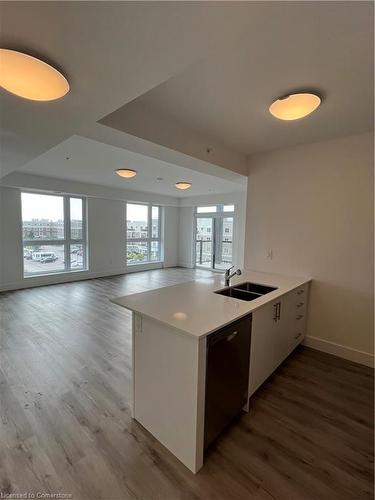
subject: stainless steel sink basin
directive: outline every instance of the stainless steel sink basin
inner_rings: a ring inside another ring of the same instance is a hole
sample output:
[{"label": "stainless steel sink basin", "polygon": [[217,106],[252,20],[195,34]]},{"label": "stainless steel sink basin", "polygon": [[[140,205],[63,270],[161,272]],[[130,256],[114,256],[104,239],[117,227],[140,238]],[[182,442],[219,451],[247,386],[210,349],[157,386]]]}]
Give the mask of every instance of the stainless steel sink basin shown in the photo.
[{"label": "stainless steel sink basin", "polygon": [[215,293],[241,300],[249,301],[254,300],[266,294],[276,290],[276,288],[264,285],[249,282],[245,282],[213,292]]},{"label": "stainless steel sink basin", "polygon": [[233,287],[229,287],[229,288],[222,289],[217,291],[215,291],[215,293],[246,301],[250,301],[260,297],[260,295],[258,294],[254,294],[254,293],[243,290],[238,289]]}]

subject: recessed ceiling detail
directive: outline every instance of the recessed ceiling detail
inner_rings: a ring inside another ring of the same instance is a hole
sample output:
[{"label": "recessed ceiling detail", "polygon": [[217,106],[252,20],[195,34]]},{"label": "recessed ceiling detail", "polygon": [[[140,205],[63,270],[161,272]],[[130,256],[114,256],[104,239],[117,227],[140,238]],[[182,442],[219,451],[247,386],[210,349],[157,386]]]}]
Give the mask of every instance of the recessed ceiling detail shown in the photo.
[{"label": "recessed ceiling detail", "polygon": [[[373,86],[374,66],[373,25],[374,3],[365,2],[149,2],[90,2],[89,8],[82,8],[81,2],[69,2],[69,8],[62,2],[22,2],[22,16],[16,2],[2,2],[2,38],[20,47],[41,51],[72,74],[72,91],[64,99],[37,107],[38,119],[35,119],[35,102],[16,98],[10,93],[0,88],[2,133],[0,177],[33,161],[77,132],[98,141],[116,145],[167,161],[169,157],[186,155],[183,165],[189,164],[192,158],[209,169],[215,165],[246,175],[246,155],[362,133],[373,129]],[[269,115],[270,98],[276,90],[307,89],[307,85],[323,89],[329,98],[309,120],[294,123],[293,132]],[[154,172],[153,179],[160,174],[174,193],[190,195],[192,190],[178,191],[174,185],[179,179],[191,179],[195,193],[202,188],[195,177],[179,176],[171,180],[163,171]],[[112,164],[104,174],[115,184],[120,184],[113,172],[122,163]],[[137,164],[138,175],[131,184],[132,188],[142,180],[143,173]],[[71,162],[64,161],[63,169],[77,164],[73,155]],[[64,36],[56,36],[56,26],[64,26]],[[162,147],[177,152],[172,154]]]},{"label": "recessed ceiling detail", "polygon": [[58,99],[66,95],[70,88],[68,81],[58,70],[43,61],[32,56],[21,52],[2,48],[0,51],[0,65],[1,69],[0,80],[0,86],[9,92],[23,98],[38,101],[49,101]]},{"label": "recessed ceiling detail", "polygon": [[[120,189],[143,192],[174,197],[187,197],[192,195],[197,196],[207,194],[211,188],[216,194],[227,193],[242,193],[246,191],[247,177],[232,173],[230,181],[224,169],[217,169],[217,176],[181,166],[176,163],[169,163],[161,160],[80,136],[74,135],[24,166],[23,172],[79,182],[83,182]],[[114,173],[120,166],[131,166],[138,174],[132,178],[120,178]],[[175,184],[186,179],[193,185],[194,189],[180,190],[175,188]],[[71,157],[71,161],[66,161],[67,154]],[[157,176],[164,180],[157,181]]]},{"label": "recessed ceiling detail", "polygon": [[275,117],[281,120],[290,121],[300,119],[307,116],[317,109],[321,103],[321,99],[318,95],[310,93],[296,93],[281,97],[273,102],[269,108],[270,113]]}]

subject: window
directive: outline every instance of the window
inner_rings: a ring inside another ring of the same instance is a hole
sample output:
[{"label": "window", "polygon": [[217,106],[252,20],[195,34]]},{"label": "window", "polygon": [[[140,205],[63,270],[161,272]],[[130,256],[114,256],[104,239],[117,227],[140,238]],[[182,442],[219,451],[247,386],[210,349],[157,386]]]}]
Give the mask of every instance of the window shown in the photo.
[{"label": "window", "polygon": [[127,235],[126,248],[126,254],[127,264],[130,265],[161,261],[161,208],[157,206],[153,206],[130,203],[127,203],[126,208]]},{"label": "window", "polygon": [[24,278],[35,275],[68,272],[86,269],[86,236],[85,199],[63,195],[50,195],[24,192],[21,195],[22,211],[23,260],[24,264]]},{"label": "window", "polygon": [[229,267],[233,264],[233,233],[235,210],[235,205],[231,204],[225,205],[222,204],[214,206],[201,206],[196,208],[195,219],[195,262],[197,267],[203,267],[218,270],[223,270]]},{"label": "window", "polygon": [[197,208],[197,213],[211,213],[216,212],[217,208],[216,206],[200,206],[198,207]]},{"label": "window", "polygon": [[234,212],[235,210],[235,209],[234,205],[224,205],[223,207],[223,211],[226,212]]}]

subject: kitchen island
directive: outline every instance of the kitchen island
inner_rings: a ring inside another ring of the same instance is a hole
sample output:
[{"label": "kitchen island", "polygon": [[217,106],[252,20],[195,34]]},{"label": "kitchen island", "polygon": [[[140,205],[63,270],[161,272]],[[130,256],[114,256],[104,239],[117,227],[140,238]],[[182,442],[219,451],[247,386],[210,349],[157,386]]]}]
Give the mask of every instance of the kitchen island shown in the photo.
[{"label": "kitchen island", "polygon": [[224,288],[222,274],[177,285],[112,299],[112,302],[133,311],[132,347],[133,351],[133,393],[132,416],[150,432],[194,473],[202,467],[205,447],[205,414],[206,396],[207,340],[211,335],[227,331],[229,340],[241,329],[247,328],[250,351],[248,355],[245,410],[247,409],[250,396],[304,338],[310,278],[292,277],[275,274],[247,271],[233,279],[231,285],[247,282],[273,287],[272,291],[253,300],[247,301],[215,293]]}]

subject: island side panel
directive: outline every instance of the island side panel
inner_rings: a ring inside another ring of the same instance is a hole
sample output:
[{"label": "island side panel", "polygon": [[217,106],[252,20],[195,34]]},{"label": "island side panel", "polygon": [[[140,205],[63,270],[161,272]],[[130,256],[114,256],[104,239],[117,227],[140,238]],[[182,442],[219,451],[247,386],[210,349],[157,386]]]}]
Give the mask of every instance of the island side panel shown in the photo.
[{"label": "island side panel", "polygon": [[204,431],[205,409],[205,394],[206,372],[207,348],[207,336],[199,338],[198,367],[197,394],[196,433],[196,472],[203,467],[204,453]]},{"label": "island side panel", "polygon": [[140,331],[142,328],[142,316],[136,312],[132,312],[132,393],[131,398],[132,402],[131,409],[131,414],[132,418],[135,418],[135,348],[134,350],[135,344],[135,334],[136,330]]},{"label": "island side panel", "polygon": [[202,375],[202,362],[199,355],[202,348],[198,339],[180,332],[173,328],[144,316],[135,313],[133,324],[133,342],[134,418],[140,423],[193,472],[197,472],[203,463],[203,431],[201,427],[203,423],[202,408],[204,401]]}]

